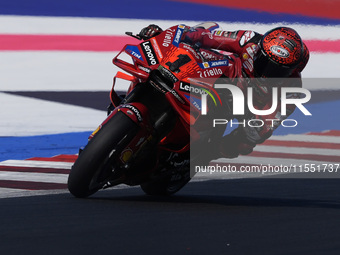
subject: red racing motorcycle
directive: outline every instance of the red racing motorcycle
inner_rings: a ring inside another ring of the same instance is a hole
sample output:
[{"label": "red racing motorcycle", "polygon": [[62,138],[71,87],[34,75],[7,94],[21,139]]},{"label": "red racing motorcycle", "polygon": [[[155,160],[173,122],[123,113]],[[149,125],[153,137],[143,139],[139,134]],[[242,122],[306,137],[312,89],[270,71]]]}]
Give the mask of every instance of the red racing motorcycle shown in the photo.
[{"label": "red racing motorcycle", "polygon": [[[202,128],[198,128],[202,114],[201,98],[202,94],[217,94],[213,86],[215,81],[220,78],[228,64],[228,59],[211,61],[205,60],[199,50],[188,44],[181,42],[181,38],[186,29],[185,25],[178,25],[167,29],[157,36],[136,45],[126,45],[123,49],[113,60],[113,64],[117,66],[127,73],[117,72],[110,95],[111,103],[110,112],[107,118],[89,138],[89,142],[80,153],[72,168],[68,178],[68,190],[76,197],[86,197],[100,190],[120,184],[133,186],[138,184],[147,195],[171,195],[179,190],[190,181],[190,165],[193,159],[190,149],[195,142],[206,142],[211,136],[208,129],[202,132]],[[119,96],[115,90],[115,84],[117,79],[129,80],[131,84],[125,96]],[[128,56],[132,61],[123,60],[123,55]],[[210,82],[201,80],[208,77]],[[139,38],[138,35],[126,34]],[[200,152],[196,152],[197,158]]]}]

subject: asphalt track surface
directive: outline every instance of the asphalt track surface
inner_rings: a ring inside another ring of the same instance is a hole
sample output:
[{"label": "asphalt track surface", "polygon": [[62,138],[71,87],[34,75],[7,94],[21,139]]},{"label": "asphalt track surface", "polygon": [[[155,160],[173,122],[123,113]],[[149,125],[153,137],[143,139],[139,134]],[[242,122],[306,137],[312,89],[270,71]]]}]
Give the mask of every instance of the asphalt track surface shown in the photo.
[{"label": "asphalt track surface", "polygon": [[[199,181],[189,183],[185,188],[172,197],[155,197],[147,196],[137,187],[101,191],[87,199],[76,199],[65,190],[58,194],[0,199],[0,254],[164,254],[259,254],[263,255],[310,254],[340,254],[340,178],[326,179],[277,179],[250,179],[238,179]],[[103,109],[106,104],[107,92],[90,93],[68,92],[53,93],[29,92],[14,92],[14,94],[73,104],[96,109]],[[315,94],[314,100],[323,101],[331,96],[331,92],[320,92]],[[84,100],[91,97],[93,100]]]},{"label": "asphalt track surface", "polygon": [[339,218],[340,204],[340,179],[239,179],[192,182],[173,197],[155,197],[147,196],[138,188],[132,188],[101,191],[87,199],[76,199],[68,193],[49,195],[1,199],[0,208],[1,225],[0,229],[0,246],[1,254],[98,254],[102,253],[113,254],[238,254],[339,254],[340,222]]}]

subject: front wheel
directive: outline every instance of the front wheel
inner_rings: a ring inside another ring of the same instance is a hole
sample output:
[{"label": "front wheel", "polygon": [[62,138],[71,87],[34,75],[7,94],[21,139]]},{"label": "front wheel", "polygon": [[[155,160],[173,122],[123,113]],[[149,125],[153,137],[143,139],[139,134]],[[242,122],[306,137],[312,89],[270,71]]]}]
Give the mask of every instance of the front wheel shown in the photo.
[{"label": "front wheel", "polygon": [[109,120],[89,142],[77,159],[72,168],[68,178],[68,188],[71,194],[79,198],[83,198],[91,195],[103,187],[107,181],[107,178],[112,175],[112,170],[117,166],[119,158],[118,158],[125,146],[131,141],[138,131],[139,126],[124,114],[120,112],[118,112]]}]

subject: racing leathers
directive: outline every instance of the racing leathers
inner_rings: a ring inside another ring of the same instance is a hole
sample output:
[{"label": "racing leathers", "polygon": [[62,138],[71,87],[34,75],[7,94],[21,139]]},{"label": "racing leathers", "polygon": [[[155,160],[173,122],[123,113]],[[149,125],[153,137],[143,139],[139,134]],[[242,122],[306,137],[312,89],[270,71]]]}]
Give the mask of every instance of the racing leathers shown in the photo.
[{"label": "racing leathers", "polygon": [[[244,95],[247,95],[247,87],[253,87],[253,105],[255,109],[262,110],[270,109],[272,105],[272,87],[267,84],[265,79],[255,74],[254,69],[254,58],[259,48],[259,43],[263,35],[251,30],[225,31],[221,30],[217,23],[210,22],[198,25],[194,27],[187,27],[181,39],[182,42],[193,45],[200,53],[204,57],[206,61],[228,59],[229,65],[224,74],[229,80],[241,89]],[[273,132],[281,123],[285,119],[294,111],[296,105],[287,105],[286,115],[281,115],[281,109],[279,103],[276,109],[273,113],[266,115],[258,115],[252,114],[249,110],[242,116],[237,116],[238,127],[229,134],[224,136],[221,140],[219,149],[220,155],[215,156],[231,158],[251,153],[256,145],[262,143],[271,136]],[[307,47],[303,42],[303,51],[301,61],[290,76],[291,80],[287,79],[274,86],[281,87],[302,87],[301,72],[307,64],[309,57],[309,52]],[[297,98],[301,95],[293,93],[288,96],[291,98]],[[154,34],[157,35],[160,31],[158,26]],[[151,30],[147,30],[149,34]],[[262,122],[262,125],[257,124]]]}]

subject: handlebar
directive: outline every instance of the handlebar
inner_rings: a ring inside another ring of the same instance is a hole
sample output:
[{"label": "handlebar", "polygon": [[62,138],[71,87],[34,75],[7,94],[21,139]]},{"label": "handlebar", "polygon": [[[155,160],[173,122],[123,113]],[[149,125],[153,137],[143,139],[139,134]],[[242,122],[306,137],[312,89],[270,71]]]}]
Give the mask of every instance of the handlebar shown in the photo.
[{"label": "handlebar", "polygon": [[133,32],[125,32],[126,35],[133,37],[139,40],[143,40],[142,39],[139,35],[140,34],[134,35]]}]

